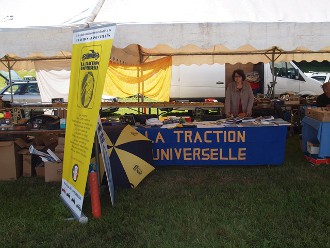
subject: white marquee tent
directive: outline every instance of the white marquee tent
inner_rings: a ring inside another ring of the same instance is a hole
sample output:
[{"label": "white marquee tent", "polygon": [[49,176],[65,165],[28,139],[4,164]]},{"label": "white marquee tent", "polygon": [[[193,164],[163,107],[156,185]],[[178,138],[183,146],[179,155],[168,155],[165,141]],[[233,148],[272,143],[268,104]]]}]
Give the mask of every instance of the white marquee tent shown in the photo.
[{"label": "white marquee tent", "polygon": [[280,55],[279,60],[287,61],[316,60],[330,60],[330,15],[328,11],[330,4],[328,0],[303,1],[299,0],[230,0],[169,0],[165,1],[145,0],[72,0],[68,1],[16,0],[9,1],[0,0],[1,5],[0,16],[0,58],[8,58],[27,61],[39,59],[62,58],[71,58],[72,31],[78,28],[109,23],[116,23],[117,27],[111,60],[123,63],[137,63],[163,56],[172,56],[174,65],[185,64],[197,64],[263,62],[267,61]]},{"label": "white marquee tent", "polygon": [[[172,56],[173,65],[212,64],[260,62],[300,60],[317,61],[330,60],[330,1],[326,0],[231,0],[169,0],[165,1],[149,0],[59,0],[55,1],[33,0],[28,1],[20,0],[0,1],[0,69],[36,69],[45,73],[37,75],[43,96],[47,90],[53,92],[49,86],[43,85],[42,81],[57,82],[56,89],[60,89],[60,82],[64,85],[63,91],[67,91],[70,71],[70,63],[72,44],[72,32],[76,29],[112,23],[117,24],[111,57],[112,61],[124,64],[137,64],[167,56]],[[62,68],[61,76],[57,75]]]}]

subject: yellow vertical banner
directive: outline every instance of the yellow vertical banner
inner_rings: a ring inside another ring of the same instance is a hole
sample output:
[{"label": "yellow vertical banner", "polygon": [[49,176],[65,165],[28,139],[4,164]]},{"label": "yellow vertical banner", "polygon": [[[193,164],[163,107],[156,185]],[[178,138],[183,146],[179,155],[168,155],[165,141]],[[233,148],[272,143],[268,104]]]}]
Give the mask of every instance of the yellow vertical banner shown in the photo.
[{"label": "yellow vertical banner", "polygon": [[66,125],[64,158],[63,163],[62,183],[60,196],[78,220],[81,216],[84,197],[91,156],[103,90],[106,72],[107,71],[116,25],[108,25],[97,27],[78,30],[74,31],[73,35],[72,58],[69,95]]}]

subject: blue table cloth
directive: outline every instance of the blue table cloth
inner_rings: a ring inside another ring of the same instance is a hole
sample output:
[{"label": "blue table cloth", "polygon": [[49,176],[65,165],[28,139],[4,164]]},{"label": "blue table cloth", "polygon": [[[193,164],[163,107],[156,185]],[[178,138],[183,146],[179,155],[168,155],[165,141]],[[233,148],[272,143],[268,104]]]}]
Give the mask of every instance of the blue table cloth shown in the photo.
[{"label": "blue table cloth", "polygon": [[284,163],[287,126],[262,126],[258,127],[235,127],[213,128],[177,128],[173,129],[151,128],[139,128],[137,130],[153,141],[153,158],[155,166],[210,166],[233,165],[245,166],[262,165],[279,165]]},{"label": "blue table cloth", "polygon": [[315,119],[305,116],[302,121],[302,150],[307,153],[307,141],[309,141],[313,143],[319,143],[319,152],[318,157],[321,158],[330,157],[330,122],[321,122]]}]

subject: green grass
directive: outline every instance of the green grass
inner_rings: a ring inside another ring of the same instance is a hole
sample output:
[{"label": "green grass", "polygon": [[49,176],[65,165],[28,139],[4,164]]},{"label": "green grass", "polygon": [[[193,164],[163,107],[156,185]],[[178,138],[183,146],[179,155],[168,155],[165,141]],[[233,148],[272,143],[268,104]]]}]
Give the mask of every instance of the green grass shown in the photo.
[{"label": "green grass", "polygon": [[45,183],[39,178],[21,178],[17,181],[0,182],[0,211],[0,247],[170,247],[291,247],[330,247],[330,165],[312,166],[306,162],[300,149],[297,135],[287,139],[285,163],[281,166],[267,167],[201,167],[197,168],[181,167],[156,168],[135,190],[121,189],[116,191],[116,202],[113,208],[110,203],[109,195],[105,193],[101,195],[102,209],[102,219],[92,219],[90,198],[85,198],[83,211],[89,218],[89,222],[85,224],[66,220],[71,215],[59,198],[60,183]]},{"label": "green grass", "polygon": [[[25,70],[19,70],[21,71],[16,71],[18,75],[22,78],[25,76],[36,76],[36,74],[35,70],[29,70],[31,71]],[[2,89],[5,85],[6,87],[6,84],[4,78],[0,77],[0,89]]]},{"label": "green grass", "polygon": [[6,85],[7,84],[3,81],[4,82],[0,82],[0,90],[3,89]]}]

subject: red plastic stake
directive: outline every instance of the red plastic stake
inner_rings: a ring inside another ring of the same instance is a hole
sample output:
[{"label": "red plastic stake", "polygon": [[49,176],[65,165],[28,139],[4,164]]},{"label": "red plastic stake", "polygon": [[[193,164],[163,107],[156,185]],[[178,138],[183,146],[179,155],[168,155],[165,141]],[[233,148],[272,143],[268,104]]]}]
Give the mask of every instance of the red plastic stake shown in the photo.
[{"label": "red plastic stake", "polygon": [[101,216],[101,206],[99,192],[98,180],[98,176],[96,172],[94,171],[93,171],[89,173],[89,181],[91,198],[92,214],[94,218],[100,218]]}]

